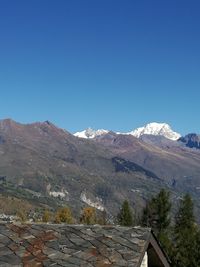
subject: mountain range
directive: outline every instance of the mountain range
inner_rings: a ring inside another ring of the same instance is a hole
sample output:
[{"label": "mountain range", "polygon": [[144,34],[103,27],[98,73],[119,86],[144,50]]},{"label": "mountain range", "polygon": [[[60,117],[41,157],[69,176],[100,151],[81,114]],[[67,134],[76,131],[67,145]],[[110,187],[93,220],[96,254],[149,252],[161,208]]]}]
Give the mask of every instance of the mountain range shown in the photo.
[{"label": "mountain range", "polygon": [[200,161],[199,136],[192,134],[182,137],[171,129],[169,125],[165,124],[152,123],[129,133],[117,133],[105,130],[94,131],[90,129],[74,134],[60,128],[48,121],[29,124],[21,124],[10,119],[0,120],[0,196],[1,200],[0,209],[5,212],[15,213],[11,206],[8,210],[2,203],[8,203],[12,200],[16,201],[21,200],[30,208],[35,209],[39,207],[42,209],[47,207],[53,209],[62,205],[69,205],[77,213],[85,205],[90,205],[101,211],[106,210],[111,216],[116,214],[123,200],[128,198],[132,206],[140,210],[148,198],[164,187],[170,191],[172,198],[175,202],[182,197],[183,193],[188,192],[194,197],[196,211],[200,212]]},{"label": "mountain range", "polygon": [[[170,126],[168,124],[164,123],[158,123],[154,122],[148,124],[143,127],[138,128],[130,132],[124,133],[119,132],[115,132],[116,134],[131,135],[136,137],[139,138],[144,135],[148,135],[163,136],[171,140],[178,140],[181,136],[180,134],[172,130]],[[87,129],[80,132],[75,133],[74,135],[81,138],[92,139],[98,136],[104,135],[110,132],[109,131],[109,130],[100,129],[98,130],[94,130],[90,128]]]}]

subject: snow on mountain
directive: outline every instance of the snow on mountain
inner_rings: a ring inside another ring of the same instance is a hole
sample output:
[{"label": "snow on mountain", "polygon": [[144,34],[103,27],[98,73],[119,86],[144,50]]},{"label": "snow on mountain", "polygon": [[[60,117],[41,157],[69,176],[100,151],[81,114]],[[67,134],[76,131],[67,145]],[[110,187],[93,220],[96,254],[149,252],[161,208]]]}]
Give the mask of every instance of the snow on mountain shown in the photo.
[{"label": "snow on mountain", "polygon": [[167,138],[171,140],[177,140],[182,136],[178,133],[173,131],[169,125],[165,123],[158,123],[154,122],[148,124],[143,127],[138,128],[129,133],[130,134],[138,138],[143,135],[153,135],[157,136],[157,135],[166,137]]},{"label": "snow on mountain", "polygon": [[[139,138],[143,135],[146,135],[163,136],[171,140],[177,140],[182,136],[178,133],[173,131],[169,125],[165,123],[158,123],[154,122],[148,124],[143,127],[137,128],[137,129],[127,133],[116,132],[116,134],[132,135],[138,138]],[[86,129],[86,130],[79,132],[78,132],[73,135],[81,138],[92,139],[98,136],[104,135],[108,133],[109,133],[109,131],[104,129],[94,130],[90,128]]]},{"label": "snow on mountain", "polygon": [[90,128],[87,129],[80,132],[75,133],[74,136],[81,138],[90,139],[92,139],[98,136],[106,134],[110,131],[102,129],[96,130],[94,130]]}]

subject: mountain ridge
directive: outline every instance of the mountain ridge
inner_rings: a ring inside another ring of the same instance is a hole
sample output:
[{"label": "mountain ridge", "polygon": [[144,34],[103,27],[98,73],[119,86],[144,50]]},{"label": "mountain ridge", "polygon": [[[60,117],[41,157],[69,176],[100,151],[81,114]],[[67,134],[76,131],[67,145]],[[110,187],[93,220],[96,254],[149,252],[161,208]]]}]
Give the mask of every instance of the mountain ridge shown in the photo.
[{"label": "mountain ridge", "polygon": [[200,149],[200,135],[198,135],[195,133],[191,133],[189,134],[185,135],[187,136],[181,137],[177,140],[180,142],[181,142],[187,146],[187,147],[192,148]]},{"label": "mountain ridge", "polygon": [[[93,140],[82,139],[76,137],[64,130],[57,127],[49,122],[38,122],[31,124],[22,124],[9,120],[5,120],[0,122],[0,194],[7,196],[23,199],[29,202],[43,207],[50,205],[50,208],[62,205],[69,205],[76,209],[80,209],[83,205],[90,204],[101,209],[112,210],[112,212],[116,212],[120,203],[124,198],[129,196],[135,202],[137,197],[132,195],[130,188],[134,188],[136,184],[142,186],[144,180],[156,189],[161,187],[161,182],[156,175],[135,163],[119,157],[116,158],[116,154],[99,144]],[[142,197],[140,201],[142,204]]]},{"label": "mountain ridge", "polygon": [[170,140],[162,136],[142,135],[139,139],[133,136],[108,132],[91,139],[79,138],[60,128],[48,121],[29,124],[21,124],[11,120],[2,120],[0,124],[0,194],[5,196],[16,197],[40,206],[54,208],[61,205],[69,205],[75,210],[79,210],[85,205],[91,205],[110,212],[115,215],[122,201],[127,198],[139,208],[143,205],[148,197],[157,192],[163,187],[168,189],[177,200],[184,192],[190,192],[196,201],[197,209],[200,202],[200,151],[196,149],[187,147],[183,142]]},{"label": "mountain ridge", "polygon": [[[151,122],[153,123],[149,123],[142,127],[140,127],[136,129],[126,133],[118,132],[114,132],[117,134],[127,135],[131,135],[136,137],[139,138],[144,135],[148,135],[163,136],[170,140],[177,141],[181,136],[180,134],[172,130],[172,128],[166,123],[161,123]],[[87,129],[80,132],[76,132],[74,135],[80,138],[83,138],[88,139],[86,138],[92,139],[102,135],[104,135],[110,132],[111,131],[103,129],[95,130],[94,130],[90,128]]]}]

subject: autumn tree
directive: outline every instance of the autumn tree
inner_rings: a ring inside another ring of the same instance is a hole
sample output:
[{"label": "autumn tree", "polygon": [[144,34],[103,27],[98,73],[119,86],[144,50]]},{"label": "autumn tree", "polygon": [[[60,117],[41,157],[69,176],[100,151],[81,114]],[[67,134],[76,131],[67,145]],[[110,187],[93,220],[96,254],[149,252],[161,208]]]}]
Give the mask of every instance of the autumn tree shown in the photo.
[{"label": "autumn tree", "polygon": [[103,225],[107,225],[108,224],[108,220],[106,211],[104,210],[100,212],[97,217],[98,217],[97,220],[98,224]]},{"label": "autumn tree", "polygon": [[19,210],[16,215],[17,215],[17,216],[22,223],[23,221],[23,223],[27,221],[28,218],[26,217],[28,217],[26,212],[23,210]]},{"label": "autumn tree", "polygon": [[59,208],[56,213],[55,218],[55,223],[63,223],[72,224],[74,220],[73,221],[73,217],[71,211],[69,207],[62,207],[64,208]]},{"label": "autumn tree", "polygon": [[49,210],[46,209],[43,214],[42,218],[42,222],[46,223],[50,221],[51,217],[51,215],[49,211]]},{"label": "autumn tree", "polygon": [[97,220],[96,209],[92,207],[87,207],[83,208],[80,220],[80,222],[84,224],[91,225],[97,223]]},{"label": "autumn tree", "polygon": [[123,203],[119,213],[117,216],[117,221],[120,225],[125,226],[133,226],[133,215],[131,209],[129,205],[129,203],[126,199]]}]

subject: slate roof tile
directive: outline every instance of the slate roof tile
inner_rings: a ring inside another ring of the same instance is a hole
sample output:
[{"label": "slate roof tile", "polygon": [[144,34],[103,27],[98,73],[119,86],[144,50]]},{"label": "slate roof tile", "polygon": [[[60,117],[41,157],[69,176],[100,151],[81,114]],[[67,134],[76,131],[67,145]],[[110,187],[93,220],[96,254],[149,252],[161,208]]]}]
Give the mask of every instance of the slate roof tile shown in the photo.
[{"label": "slate roof tile", "polygon": [[38,224],[28,224],[24,225],[16,224],[5,224],[0,224],[0,267],[47,267],[51,266],[83,267],[137,267],[143,253],[146,245],[149,241],[151,232],[150,229],[138,228],[132,228],[116,226],[97,226],[72,225]]}]

